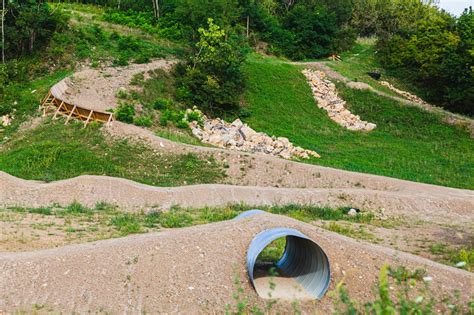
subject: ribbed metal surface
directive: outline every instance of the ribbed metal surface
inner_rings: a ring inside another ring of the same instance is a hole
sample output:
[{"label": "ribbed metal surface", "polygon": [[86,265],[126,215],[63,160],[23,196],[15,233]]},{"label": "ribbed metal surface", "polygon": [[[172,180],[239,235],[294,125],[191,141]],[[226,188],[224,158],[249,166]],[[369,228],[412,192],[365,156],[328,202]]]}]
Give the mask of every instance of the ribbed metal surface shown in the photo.
[{"label": "ribbed metal surface", "polygon": [[249,276],[251,281],[254,286],[254,268],[258,256],[263,250],[267,246],[273,241],[282,237],[286,237],[286,245],[284,253],[281,259],[276,265],[283,271],[284,275],[294,278],[309,294],[319,299],[323,297],[329,286],[330,280],[330,266],[329,261],[325,253],[319,246],[306,236],[297,230],[288,228],[275,228],[263,231],[256,235],[250,244],[247,255],[247,267]]},{"label": "ribbed metal surface", "polygon": [[253,210],[250,210],[243,212],[234,218],[233,220],[237,220],[248,217],[252,216],[256,214],[266,213],[265,211],[256,209],[251,209]]}]

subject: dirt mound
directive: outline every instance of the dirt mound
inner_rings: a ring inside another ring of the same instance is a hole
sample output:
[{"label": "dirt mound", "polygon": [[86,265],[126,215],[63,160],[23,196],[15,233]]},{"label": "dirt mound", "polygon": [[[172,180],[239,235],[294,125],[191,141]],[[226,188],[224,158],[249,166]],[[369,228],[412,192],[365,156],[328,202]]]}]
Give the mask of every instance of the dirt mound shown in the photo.
[{"label": "dirt mound", "polygon": [[71,77],[67,78],[62,81],[65,86],[63,97],[64,101],[78,106],[84,108],[102,112],[115,108],[118,105],[116,96],[120,88],[128,89],[132,78],[136,74],[160,68],[169,70],[176,61],[160,60],[156,60],[146,64],[135,64],[124,67],[110,67],[99,69],[86,68],[76,73]]},{"label": "dirt mound", "polygon": [[135,211],[154,208],[167,209],[174,205],[187,207],[222,206],[229,204],[245,203],[251,205],[269,205],[306,204],[335,207],[351,205],[365,209],[387,217],[409,217],[430,222],[460,224],[472,221],[474,205],[473,193],[469,191],[458,191],[465,193],[457,196],[445,194],[443,195],[420,191],[400,191],[396,192],[365,189],[343,189],[331,188],[327,189],[258,187],[211,184],[168,188],[163,188],[144,185],[128,180],[103,176],[82,176],[71,179],[49,183],[22,180],[0,171],[1,186],[0,205],[5,207],[12,206],[37,207],[46,206],[56,203],[63,205],[78,201],[92,208],[97,202],[106,202],[118,205],[122,208]]},{"label": "dirt mound", "polygon": [[[331,264],[332,276],[330,290],[343,280],[354,297],[363,302],[373,296],[379,269],[383,264],[404,265],[410,268],[425,268],[429,276],[433,278],[431,286],[435,295],[440,296],[444,293],[460,289],[463,301],[469,298],[473,274],[442,265],[411,255],[374,245],[368,245],[285,217],[264,214],[235,221],[228,221],[207,225],[79,245],[74,245],[56,249],[16,254],[10,253],[0,253],[0,267],[2,274],[0,281],[0,310],[7,312],[18,310],[31,311],[36,304],[47,310],[70,312],[153,313],[198,313],[223,312],[227,303],[233,303],[232,295],[237,289],[232,282],[236,275],[241,279],[244,292],[253,301],[258,301],[256,294],[248,282],[245,261],[247,247],[255,235],[263,230],[275,227],[295,228],[311,238],[325,251]],[[327,312],[332,308],[332,300],[326,295],[318,305],[302,302],[301,307],[304,311],[316,307],[318,311]]]}]

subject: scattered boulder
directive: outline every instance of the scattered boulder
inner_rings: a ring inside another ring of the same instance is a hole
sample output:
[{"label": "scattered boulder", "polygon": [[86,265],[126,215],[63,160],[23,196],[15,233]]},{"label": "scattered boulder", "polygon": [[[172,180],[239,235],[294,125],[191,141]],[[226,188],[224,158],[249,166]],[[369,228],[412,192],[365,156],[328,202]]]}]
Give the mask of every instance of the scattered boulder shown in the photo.
[{"label": "scattered boulder", "polygon": [[348,110],[345,107],[346,102],[339,97],[334,83],[326,79],[325,73],[321,71],[306,69],[303,72],[311,88],[314,97],[317,102],[319,108],[321,108],[327,111],[329,117],[338,124],[345,128],[355,131],[371,131],[376,128],[375,124],[361,120],[359,116],[353,114]]},{"label": "scattered boulder", "polygon": [[[258,153],[280,157],[286,159],[298,158],[303,159],[307,159],[311,157],[315,157],[320,158],[319,154],[313,151],[294,146],[287,138],[281,137],[271,137],[266,134],[261,132],[257,132],[244,123],[239,119],[229,123],[221,119],[210,119],[201,114],[201,121],[194,120],[189,123],[192,133],[204,143],[212,144],[218,147],[235,150],[254,153]],[[197,112],[197,109],[188,109],[187,114],[192,111]],[[190,117],[189,113],[186,117]]]}]

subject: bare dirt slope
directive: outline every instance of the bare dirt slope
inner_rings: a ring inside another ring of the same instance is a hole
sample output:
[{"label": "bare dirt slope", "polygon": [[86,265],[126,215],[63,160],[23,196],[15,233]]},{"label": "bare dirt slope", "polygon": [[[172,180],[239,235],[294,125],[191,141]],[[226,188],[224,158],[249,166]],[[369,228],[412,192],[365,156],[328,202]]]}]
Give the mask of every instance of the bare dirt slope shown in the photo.
[{"label": "bare dirt slope", "polygon": [[[436,296],[459,289],[463,300],[467,300],[471,293],[473,274],[414,256],[375,245],[370,245],[347,238],[286,217],[264,214],[236,221],[228,221],[207,225],[79,245],[74,245],[56,249],[23,253],[0,253],[0,267],[2,274],[0,281],[0,311],[11,312],[20,310],[31,311],[34,305],[40,306],[45,310],[72,312],[151,313],[196,313],[223,312],[226,304],[232,302],[232,293],[236,291],[233,281],[234,276],[241,278],[244,294],[254,301],[258,299],[247,279],[245,268],[246,249],[253,237],[262,230],[274,227],[285,227],[296,228],[311,238],[322,247],[330,259],[332,273],[331,290],[341,281],[345,282],[354,298],[364,301],[374,296],[373,287],[377,280],[379,270],[383,264],[404,265],[410,268],[425,268],[433,280],[431,286]],[[327,313],[332,307],[332,301],[326,295],[319,304],[301,304],[303,310],[315,309]]]},{"label": "bare dirt slope", "polygon": [[102,112],[115,108],[118,104],[117,94],[120,88],[128,89],[130,86],[130,82],[135,74],[146,72],[157,69],[162,69],[169,70],[175,61],[161,59],[145,64],[135,64],[124,67],[108,67],[101,69],[86,68],[77,72],[72,77],[64,79],[67,87],[62,100],[77,106]]}]

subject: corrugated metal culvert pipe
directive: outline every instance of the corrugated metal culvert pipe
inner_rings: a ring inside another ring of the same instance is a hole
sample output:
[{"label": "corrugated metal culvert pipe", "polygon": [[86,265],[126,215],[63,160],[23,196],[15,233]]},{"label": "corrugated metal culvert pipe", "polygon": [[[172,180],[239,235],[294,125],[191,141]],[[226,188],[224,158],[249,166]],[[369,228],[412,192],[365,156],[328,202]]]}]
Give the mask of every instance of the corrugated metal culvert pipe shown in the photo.
[{"label": "corrugated metal culvert pipe", "polygon": [[[284,252],[281,258],[275,265],[284,278],[293,278],[306,292],[310,297],[319,299],[323,297],[329,287],[330,281],[330,266],[328,258],[322,248],[305,235],[294,229],[281,227],[265,230],[256,235],[254,239],[250,243],[247,254],[247,270],[252,284],[259,294],[261,295],[256,286],[254,273],[258,256],[269,244],[278,239],[283,237],[287,238]],[[252,210],[239,215],[236,219],[247,217],[264,211]],[[276,277],[274,283],[278,286],[277,278]]]}]

